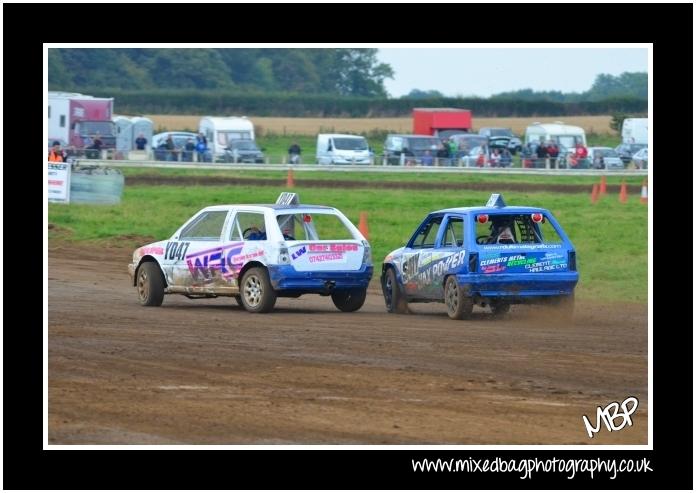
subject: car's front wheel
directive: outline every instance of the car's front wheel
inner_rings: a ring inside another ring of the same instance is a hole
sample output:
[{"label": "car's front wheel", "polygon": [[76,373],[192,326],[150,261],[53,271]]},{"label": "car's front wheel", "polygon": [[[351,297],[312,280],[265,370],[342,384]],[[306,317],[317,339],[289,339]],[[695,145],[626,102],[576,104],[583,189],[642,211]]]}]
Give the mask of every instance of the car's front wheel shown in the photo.
[{"label": "car's front wheel", "polygon": [[272,286],[266,268],[255,267],[248,270],[243,276],[241,286],[241,298],[244,308],[248,311],[254,313],[265,313],[271,311],[275,304],[277,297],[276,293]]},{"label": "car's front wheel", "polygon": [[144,306],[161,306],[164,295],[164,278],[159,268],[155,262],[144,262],[138,269],[136,284],[140,303]]},{"label": "car's front wheel", "polygon": [[340,310],[344,312],[352,312],[356,311],[362,307],[366,298],[366,289],[353,289],[349,290],[343,290],[335,291],[330,295],[335,306]]},{"label": "car's front wheel", "polygon": [[463,289],[458,284],[455,276],[449,276],[445,285],[445,296],[444,301],[447,308],[448,316],[452,319],[464,319],[469,317],[473,310],[473,299],[465,293]]},{"label": "car's front wheel", "polygon": [[389,268],[385,275],[382,286],[385,303],[388,313],[408,313],[408,305],[406,300],[402,293],[397,281],[394,269]]}]

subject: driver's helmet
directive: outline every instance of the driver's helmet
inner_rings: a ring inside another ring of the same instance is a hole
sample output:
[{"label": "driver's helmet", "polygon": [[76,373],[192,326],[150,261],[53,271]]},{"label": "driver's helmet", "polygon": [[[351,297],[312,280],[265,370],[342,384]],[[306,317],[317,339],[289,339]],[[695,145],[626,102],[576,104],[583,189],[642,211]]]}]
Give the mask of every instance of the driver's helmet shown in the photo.
[{"label": "driver's helmet", "polygon": [[266,238],[266,233],[258,228],[257,226],[253,226],[252,228],[253,228],[249,235],[248,234],[247,240],[255,241],[261,240],[265,240]]},{"label": "driver's helmet", "polygon": [[503,221],[498,223],[494,223],[492,229],[492,243],[503,244],[512,244],[516,243],[515,238],[513,232],[513,224],[509,221]]}]

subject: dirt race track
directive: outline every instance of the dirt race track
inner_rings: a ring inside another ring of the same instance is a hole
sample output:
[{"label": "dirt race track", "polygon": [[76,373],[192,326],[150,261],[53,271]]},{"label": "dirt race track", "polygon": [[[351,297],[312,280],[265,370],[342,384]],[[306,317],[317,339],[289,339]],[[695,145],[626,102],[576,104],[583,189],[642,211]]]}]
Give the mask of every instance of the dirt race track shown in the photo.
[{"label": "dirt race track", "polygon": [[[49,252],[49,444],[623,444],[647,444],[647,307],[643,305],[608,305],[578,302],[574,325],[560,325],[531,307],[514,307],[508,319],[494,320],[482,309],[469,321],[449,321],[441,304],[415,305],[411,315],[387,315],[377,283],[362,310],[351,315],[336,311],[330,299],[316,296],[279,300],[274,313],[254,316],[240,309],[231,298],[192,300],[176,295],[167,296],[161,308],[141,308],[125,271],[132,249],[80,248],[50,245]],[[596,408],[635,395],[640,401],[632,426],[612,432],[604,428],[590,440],[581,417],[584,413],[596,424]]]}]

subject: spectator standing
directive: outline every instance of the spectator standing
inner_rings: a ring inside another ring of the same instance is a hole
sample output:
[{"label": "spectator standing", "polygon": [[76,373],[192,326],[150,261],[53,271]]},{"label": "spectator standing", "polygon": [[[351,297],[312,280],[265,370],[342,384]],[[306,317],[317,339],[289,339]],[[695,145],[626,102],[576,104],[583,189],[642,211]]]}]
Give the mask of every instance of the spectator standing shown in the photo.
[{"label": "spectator standing", "polygon": [[454,140],[450,140],[448,144],[449,146],[449,156],[451,160],[451,165],[456,165],[457,155],[459,149],[457,144]]},{"label": "spectator standing", "polygon": [[197,158],[198,162],[206,162],[206,155],[208,151],[207,139],[201,131],[196,138],[196,146]]},{"label": "spectator standing", "polygon": [[547,149],[545,142],[541,141],[538,146],[536,150],[537,157],[539,161],[539,165],[536,167],[547,167],[548,169],[548,164],[547,160],[548,156]]},{"label": "spectator standing", "polygon": [[299,164],[300,161],[301,149],[297,142],[296,141],[288,148],[289,162],[292,164]]},{"label": "spectator standing", "polygon": [[177,156],[175,144],[171,135],[169,135],[166,140],[165,145],[165,149],[168,151],[167,156],[167,160],[170,161],[178,161]]},{"label": "spectator standing", "polygon": [[559,153],[559,149],[554,140],[551,140],[549,144],[546,149],[548,156],[550,160],[550,166],[553,170],[557,168],[557,160]]},{"label": "spectator standing", "polygon": [[500,167],[506,168],[511,166],[512,162],[512,157],[510,152],[508,149],[504,149],[500,157]]},{"label": "spectator standing", "polygon": [[145,138],[143,133],[140,133],[138,137],[137,137],[135,141],[137,151],[138,150],[145,150],[147,142],[147,139]]},{"label": "spectator standing", "polygon": [[48,162],[66,162],[66,155],[61,148],[59,141],[54,141],[48,155]]},{"label": "spectator standing", "polygon": [[194,142],[193,138],[189,138],[186,143],[184,148],[184,152],[182,154],[182,160],[188,162],[193,162],[193,154],[196,149],[196,145]]},{"label": "spectator standing", "polygon": [[426,150],[422,158],[421,159],[421,164],[424,166],[433,166],[433,157],[431,154],[430,150]]},{"label": "spectator standing", "polygon": [[492,153],[490,157],[490,166],[493,167],[497,167],[500,165],[500,161],[501,155],[500,157],[499,149],[495,148]]}]

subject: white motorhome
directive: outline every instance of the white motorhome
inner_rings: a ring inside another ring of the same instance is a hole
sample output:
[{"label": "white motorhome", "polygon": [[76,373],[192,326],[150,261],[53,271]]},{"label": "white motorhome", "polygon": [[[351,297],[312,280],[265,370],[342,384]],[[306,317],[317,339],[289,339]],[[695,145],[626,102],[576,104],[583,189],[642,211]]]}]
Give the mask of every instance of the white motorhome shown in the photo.
[{"label": "white motorhome", "polygon": [[536,122],[527,127],[525,134],[525,145],[531,144],[536,144],[542,141],[548,143],[552,140],[566,149],[574,148],[579,144],[587,147],[587,142],[585,132],[581,127],[567,125],[562,122],[546,123],[544,124]]},{"label": "white motorhome", "polygon": [[206,116],[201,119],[199,125],[199,132],[204,134],[207,140],[208,149],[217,156],[224,154],[225,149],[229,146],[232,141],[241,140],[255,140],[253,123],[245,117],[214,117]]},{"label": "white motorhome", "polygon": [[317,138],[317,148],[316,155],[318,164],[370,164],[371,160],[370,151],[367,140],[363,137],[358,135],[342,134],[319,134]]},{"label": "white motorhome", "polygon": [[631,144],[643,144],[648,145],[648,118],[627,118],[623,120],[622,131],[622,143]]}]

